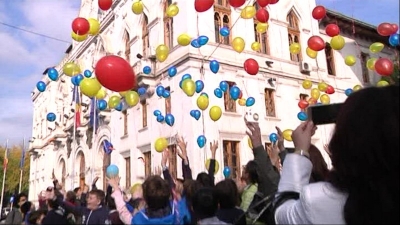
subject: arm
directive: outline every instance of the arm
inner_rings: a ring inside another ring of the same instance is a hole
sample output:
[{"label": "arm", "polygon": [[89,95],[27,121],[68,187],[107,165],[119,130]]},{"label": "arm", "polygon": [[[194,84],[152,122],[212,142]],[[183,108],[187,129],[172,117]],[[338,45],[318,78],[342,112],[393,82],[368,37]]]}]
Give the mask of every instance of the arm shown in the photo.
[{"label": "arm", "polygon": [[182,169],[183,179],[186,180],[192,180],[192,173],[191,169],[189,165],[189,160],[187,156],[187,150],[186,152],[187,145],[184,140],[181,136],[177,135],[176,138],[177,144],[179,148],[178,155],[182,160]]},{"label": "arm", "polygon": [[126,203],[124,202],[122,193],[118,187],[116,190],[115,188],[113,194],[112,192],[112,197],[114,198],[117,210],[119,214],[120,218],[124,224],[131,224],[132,219],[133,217],[131,213],[128,210],[126,206]]},{"label": "arm", "polygon": [[164,178],[169,184],[172,189],[175,188],[175,184],[170,173],[168,169],[167,164],[169,160],[170,155],[169,154],[169,150],[167,149],[165,149],[162,153],[161,165],[162,169],[163,176]]},{"label": "arm", "polygon": [[91,190],[98,190],[97,185],[96,187],[97,180],[98,182],[99,177],[95,177],[95,178],[92,183],[91,188]]},{"label": "arm", "polygon": [[192,173],[189,163],[189,161],[185,162],[186,161],[182,160],[182,167],[183,179],[186,180],[190,180],[194,179],[192,177]]},{"label": "arm", "polygon": [[277,190],[277,188],[280,176],[278,172],[275,170],[267,153],[264,149],[263,145],[259,145],[259,146],[253,149],[254,159],[256,162],[259,168],[259,182],[258,187],[261,193],[262,192],[266,197]]},{"label": "arm", "polygon": [[211,155],[210,164],[208,170],[208,174],[211,180],[213,185],[215,184],[215,175],[214,177],[215,172],[215,168],[216,160],[215,161],[216,156],[216,152],[218,148],[218,143],[219,142],[215,141],[212,143],[211,141],[210,146]]}]

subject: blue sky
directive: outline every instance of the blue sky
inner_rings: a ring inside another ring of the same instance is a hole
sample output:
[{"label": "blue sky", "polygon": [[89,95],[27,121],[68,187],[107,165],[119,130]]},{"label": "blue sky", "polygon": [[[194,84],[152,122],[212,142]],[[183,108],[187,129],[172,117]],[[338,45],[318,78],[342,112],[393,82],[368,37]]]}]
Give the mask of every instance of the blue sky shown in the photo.
[{"label": "blue sky", "polygon": [[[63,57],[65,51],[69,44],[42,37],[8,27],[1,24],[4,23],[67,41],[70,41],[71,21],[78,16],[80,0],[0,0],[0,98],[1,105],[0,110],[0,146],[8,139],[14,144],[21,142],[23,137],[30,138],[32,131],[32,123],[33,105],[31,101],[30,94],[35,87],[36,82],[40,80],[45,69],[58,63]],[[399,0],[317,0],[317,4],[321,4],[328,8],[377,26],[381,22],[399,23]]]}]

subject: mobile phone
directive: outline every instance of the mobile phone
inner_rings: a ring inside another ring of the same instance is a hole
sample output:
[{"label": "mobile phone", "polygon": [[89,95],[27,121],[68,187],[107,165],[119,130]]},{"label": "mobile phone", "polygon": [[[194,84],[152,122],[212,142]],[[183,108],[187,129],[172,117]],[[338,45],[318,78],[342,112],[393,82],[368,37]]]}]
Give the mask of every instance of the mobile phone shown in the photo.
[{"label": "mobile phone", "polygon": [[51,192],[53,189],[54,188],[50,186],[48,187],[47,187],[46,191]]},{"label": "mobile phone", "polygon": [[338,115],[340,111],[343,104],[344,103],[335,103],[335,104],[315,105],[308,107],[307,110],[308,120],[311,120],[315,125],[319,125],[330,124],[335,123]]},{"label": "mobile phone", "polygon": [[259,114],[257,113],[253,113],[251,109],[248,109],[245,114],[245,117],[248,122],[258,122],[259,120]]}]

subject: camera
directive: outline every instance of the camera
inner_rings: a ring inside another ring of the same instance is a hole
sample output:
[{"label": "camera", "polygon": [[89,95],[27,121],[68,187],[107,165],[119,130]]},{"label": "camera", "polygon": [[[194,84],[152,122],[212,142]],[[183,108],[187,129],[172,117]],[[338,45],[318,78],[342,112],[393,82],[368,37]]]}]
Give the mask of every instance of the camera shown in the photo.
[{"label": "camera", "polygon": [[258,122],[259,120],[259,115],[258,113],[254,113],[250,110],[252,109],[248,109],[246,112],[245,117],[248,122]]}]

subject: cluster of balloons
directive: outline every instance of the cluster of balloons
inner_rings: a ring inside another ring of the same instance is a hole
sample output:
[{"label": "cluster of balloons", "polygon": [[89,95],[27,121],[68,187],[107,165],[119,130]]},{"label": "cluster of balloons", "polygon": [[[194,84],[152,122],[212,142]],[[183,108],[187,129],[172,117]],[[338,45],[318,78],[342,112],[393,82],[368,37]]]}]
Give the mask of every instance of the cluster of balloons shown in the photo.
[{"label": "cluster of balloons", "polygon": [[385,37],[389,36],[389,40],[388,38],[389,43],[392,47],[396,47],[400,45],[400,35],[397,33],[399,28],[397,24],[384,23],[380,23],[382,24],[378,25],[377,30],[378,34]]},{"label": "cluster of balloons", "polygon": [[164,122],[168,125],[172,127],[174,125],[175,121],[175,119],[173,115],[169,113],[168,113],[164,116],[163,116],[161,111],[159,110],[154,110],[153,114],[156,118],[157,122],[163,123]]}]

